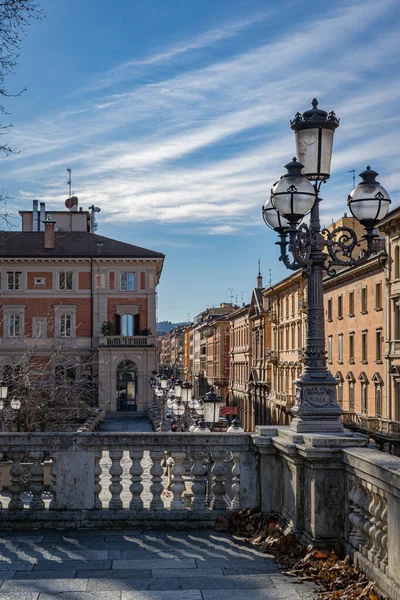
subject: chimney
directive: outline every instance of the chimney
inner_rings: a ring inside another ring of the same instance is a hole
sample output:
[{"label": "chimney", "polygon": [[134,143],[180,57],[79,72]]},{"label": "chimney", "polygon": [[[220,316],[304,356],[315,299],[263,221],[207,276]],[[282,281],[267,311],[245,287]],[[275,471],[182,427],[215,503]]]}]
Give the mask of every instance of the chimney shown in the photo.
[{"label": "chimney", "polygon": [[45,212],[45,204],[44,202],[40,202],[40,217],[38,230],[43,231],[44,231]]},{"label": "chimney", "polygon": [[54,249],[55,247],[55,229],[54,231],[56,221],[50,219],[46,219],[48,220],[43,221],[44,225],[44,249]]},{"label": "chimney", "polygon": [[39,231],[38,220],[38,200],[33,200],[33,207],[32,226],[32,231]]}]

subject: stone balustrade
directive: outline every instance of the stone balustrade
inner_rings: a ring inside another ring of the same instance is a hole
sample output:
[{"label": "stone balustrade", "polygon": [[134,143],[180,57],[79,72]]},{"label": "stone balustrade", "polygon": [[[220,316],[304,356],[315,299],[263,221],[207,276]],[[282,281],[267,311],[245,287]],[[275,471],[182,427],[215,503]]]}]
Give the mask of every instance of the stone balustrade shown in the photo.
[{"label": "stone balustrade", "polygon": [[9,468],[9,486],[1,491],[0,529],[151,526],[200,527],[212,524],[220,514],[239,509],[260,507],[265,514],[279,515],[304,543],[324,548],[342,545],[392,600],[400,599],[400,459],[368,446],[368,437],[359,433],[346,431],[340,434],[299,434],[286,427],[259,427],[256,434],[122,433],[68,433],[0,434],[0,458]]},{"label": "stone balustrade", "polygon": [[[220,512],[255,504],[255,456],[251,449],[251,435],[163,433],[129,433],[113,434],[80,432],[74,434],[62,433],[1,434],[1,460],[9,464],[10,484],[7,491],[2,488],[2,507],[0,511],[0,528],[75,527],[103,527],[154,521],[188,521],[199,525],[215,521]],[[44,473],[50,461],[50,486],[45,486]],[[169,457],[171,483],[168,487],[166,457]],[[247,466],[242,479],[241,463]]]}]

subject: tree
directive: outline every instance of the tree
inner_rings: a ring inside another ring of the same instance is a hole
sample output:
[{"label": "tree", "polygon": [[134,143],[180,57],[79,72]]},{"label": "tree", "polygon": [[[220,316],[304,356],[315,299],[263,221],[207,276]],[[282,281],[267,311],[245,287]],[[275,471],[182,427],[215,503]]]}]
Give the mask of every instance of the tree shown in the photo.
[{"label": "tree", "polygon": [[[0,95],[4,97],[15,97],[20,95],[26,89],[13,93],[9,93],[5,88],[4,83],[7,76],[14,71],[21,52],[23,39],[32,20],[36,20],[43,17],[43,12],[34,0],[0,0]],[[14,151],[5,139],[5,131],[11,127],[10,123],[4,126],[1,122],[0,127],[0,151],[7,155]],[[6,110],[3,104],[0,104],[0,114],[5,115],[9,114]]]}]

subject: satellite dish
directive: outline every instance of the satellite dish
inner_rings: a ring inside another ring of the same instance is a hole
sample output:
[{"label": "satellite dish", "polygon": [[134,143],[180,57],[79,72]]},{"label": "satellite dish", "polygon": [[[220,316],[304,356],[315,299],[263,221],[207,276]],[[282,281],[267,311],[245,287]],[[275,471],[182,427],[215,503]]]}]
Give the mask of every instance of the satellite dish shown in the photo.
[{"label": "satellite dish", "polygon": [[78,197],[76,196],[70,196],[70,197],[66,199],[65,203],[66,209],[67,207],[70,211],[75,205],[76,207],[78,204]]}]

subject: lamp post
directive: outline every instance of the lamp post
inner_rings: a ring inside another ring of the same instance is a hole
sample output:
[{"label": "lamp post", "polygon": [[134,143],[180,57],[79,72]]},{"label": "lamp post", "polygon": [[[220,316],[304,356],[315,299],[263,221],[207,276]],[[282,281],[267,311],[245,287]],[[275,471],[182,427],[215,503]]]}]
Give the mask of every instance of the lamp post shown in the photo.
[{"label": "lamp post", "polygon": [[0,405],[1,425],[1,432],[4,432],[4,426],[3,411],[5,403],[5,401],[7,398],[8,392],[8,388],[5,382],[1,380],[0,385]]},{"label": "lamp post", "polygon": [[[280,259],[289,270],[301,270],[308,281],[307,332],[304,371],[296,382],[296,400],[292,409],[293,419],[290,428],[297,432],[343,432],[343,425],[339,418],[342,413],[336,399],[337,381],[326,367],[325,333],[323,295],[323,280],[324,272],[330,275],[335,274],[335,267],[353,267],[365,263],[372,254],[374,247],[373,242],[378,237],[375,231],[376,224],[387,214],[390,203],[389,194],[376,180],[378,174],[369,167],[359,175],[362,180],[349,195],[348,202],[351,213],[365,227],[365,233],[360,240],[352,229],[342,226],[330,231],[321,229],[319,215],[320,192],[321,184],[329,179],[334,133],[340,123],[334,112],[328,113],[318,108],[318,102],[314,98],[311,110],[296,114],[290,125],[296,136],[297,157],[286,165],[287,172],[272,188],[270,198],[262,209],[265,223],[279,234]],[[362,255],[355,255],[361,243],[366,246]],[[310,218],[308,225],[300,222],[309,212]]]}]

